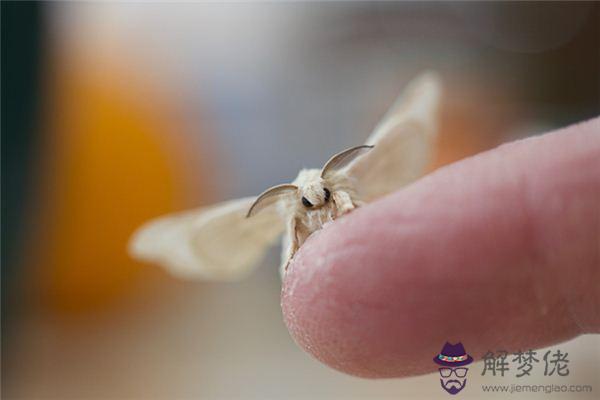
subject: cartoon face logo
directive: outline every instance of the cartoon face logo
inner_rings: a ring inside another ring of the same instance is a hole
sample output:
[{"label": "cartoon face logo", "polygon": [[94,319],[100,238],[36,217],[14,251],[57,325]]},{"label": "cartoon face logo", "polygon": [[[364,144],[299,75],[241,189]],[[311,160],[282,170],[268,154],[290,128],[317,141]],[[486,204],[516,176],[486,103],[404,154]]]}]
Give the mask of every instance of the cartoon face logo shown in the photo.
[{"label": "cartoon face logo", "polygon": [[467,354],[462,343],[452,344],[446,342],[441,351],[437,356],[433,358],[434,362],[441,366],[439,369],[441,386],[445,390],[452,395],[459,393],[466,385],[466,378],[468,370],[465,366],[473,362],[473,358]]}]

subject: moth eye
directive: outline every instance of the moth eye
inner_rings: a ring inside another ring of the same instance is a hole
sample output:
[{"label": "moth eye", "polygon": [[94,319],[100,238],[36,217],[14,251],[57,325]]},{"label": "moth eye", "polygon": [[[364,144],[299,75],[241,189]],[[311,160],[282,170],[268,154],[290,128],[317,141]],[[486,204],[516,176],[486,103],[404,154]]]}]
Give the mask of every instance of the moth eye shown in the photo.
[{"label": "moth eye", "polygon": [[304,197],[302,197],[302,203],[305,207],[310,208],[314,205],[309,201],[309,200]]},{"label": "moth eye", "polygon": [[325,197],[324,198],[325,202],[328,202],[330,198],[331,194],[329,190],[330,189],[324,188]]}]

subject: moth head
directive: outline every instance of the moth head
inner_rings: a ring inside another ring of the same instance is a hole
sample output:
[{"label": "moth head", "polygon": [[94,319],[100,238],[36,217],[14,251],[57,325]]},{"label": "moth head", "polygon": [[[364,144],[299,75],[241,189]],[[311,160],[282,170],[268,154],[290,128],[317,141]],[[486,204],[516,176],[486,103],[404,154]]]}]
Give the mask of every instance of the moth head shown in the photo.
[{"label": "moth head", "polygon": [[294,182],[295,183],[278,185],[268,189],[259,195],[248,211],[246,217],[250,217],[266,207],[286,198],[294,198],[298,200],[302,209],[306,210],[317,209],[325,205],[331,200],[332,192],[328,183],[334,174],[352,163],[355,159],[364,154],[375,146],[369,145],[361,145],[343,151],[331,157],[320,171],[318,169],[302,170]]},{"label": "moth head", "polygon": [[322,168],[320,176],[325,180],[326,180],[334,174],[348,166],[355,160],[362,155],[371,150],[375,146],[371,145],[361,145],[359,146],[353,147],[336,154],[329,159]]},{"label": "moth head", "polygon": [[298,198],[300,203],[300,208],[306,210],[318,209],[329,202],[332,194],[326,180],[322,178],[319,169],[311,169],[309,170],[302,170],[294,182],[298,187]]},{"label": "moth head", "polygon": [[291,184],[282,184],[269,188],[259,195],[250,208],[247,213],[246,218],[250,217],[266,207],[273,204],[286,197],[292,196],[298,193],[298,186]]}]

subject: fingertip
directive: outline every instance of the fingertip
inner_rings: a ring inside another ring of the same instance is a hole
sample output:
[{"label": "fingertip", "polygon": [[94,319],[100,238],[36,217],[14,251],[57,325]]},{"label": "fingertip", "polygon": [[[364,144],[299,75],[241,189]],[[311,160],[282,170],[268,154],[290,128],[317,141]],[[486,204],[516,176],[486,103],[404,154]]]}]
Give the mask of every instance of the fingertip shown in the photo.
[{"label": "fingertip", "polygon": [[282,306],[285,322],[293,338],[305,350],[329,366],[349,374],[366,377],[396,377],[420,374],[435,370],[431,359],[445,342],[462,342],[476,359],[498,345],[508,350],[539,347],[564,340],[595,328],[590,316],[600,297],[590,280],[598,276],[597,265],[599,177],[593,173],[598,170],[600,143],[588,124],[564,132],[515,143],[448,167],[405,189],[354,211],[312,235],[295,256],[283,281]]}]

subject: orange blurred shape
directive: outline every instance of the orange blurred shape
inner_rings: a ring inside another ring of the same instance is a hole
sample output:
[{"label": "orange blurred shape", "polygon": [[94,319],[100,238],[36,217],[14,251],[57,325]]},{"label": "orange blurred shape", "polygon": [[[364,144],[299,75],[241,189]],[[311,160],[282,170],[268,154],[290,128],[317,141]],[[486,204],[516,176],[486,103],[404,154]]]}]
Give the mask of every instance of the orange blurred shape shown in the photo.
[{"label": "orange blurred shape", "polygon": [[172,104],[140,82],[136,82],[135,75],[125,70],[108,66],[94,67],[87,63],[68,62],[64,56],[50,78],[49,100],[46,109],[46,143],[40,178],[42,189],[37,201],[36,233],[28,245],[33,254],[32,260],[45,304],[66,311],[81,311],[107,306],[133,289],[142,272],[154,267],[136,263],[126,255],[126,246],[132,231],[145,221],[160,214],[189,206],[190,198],[197,197],[186,184],[184,170],[191,155],[186,150],[191,145],[184,137],[175,135],[183,130],[179,121],[170,110]]}]

